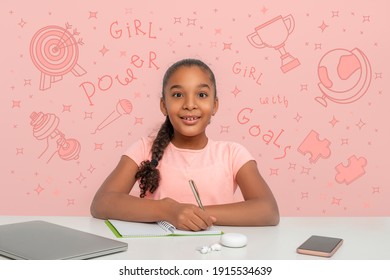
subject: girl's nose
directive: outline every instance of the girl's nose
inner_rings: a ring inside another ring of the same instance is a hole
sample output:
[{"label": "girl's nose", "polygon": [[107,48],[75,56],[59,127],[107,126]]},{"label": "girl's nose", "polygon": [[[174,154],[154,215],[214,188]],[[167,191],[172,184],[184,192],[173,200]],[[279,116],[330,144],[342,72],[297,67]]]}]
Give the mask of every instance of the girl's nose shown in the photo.
[{"label": "girl's nose", "polygon": [[184,101],[183,108],[188,110],[192,110],[197,108],[197,106],[195,97],[191,95],[187,95],[184,99]]}]

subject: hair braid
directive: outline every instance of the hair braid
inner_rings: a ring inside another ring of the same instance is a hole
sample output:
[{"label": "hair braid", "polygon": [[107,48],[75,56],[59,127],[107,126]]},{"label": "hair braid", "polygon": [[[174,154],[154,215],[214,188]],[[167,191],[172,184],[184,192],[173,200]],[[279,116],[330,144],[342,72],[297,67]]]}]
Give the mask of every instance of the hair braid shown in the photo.
[{"label": "hair braid", "polygon": [[139,180],[139,184],[141,192],[140,195],[141,198],[145,197],[147,191],[153,193],[157,188],[159,184],[160,178],[160,173],[158,169],[157,170],[158,161],[160,161],[163,155],[165,149],[170,142],[173,136],[173,127],[168,117],[167,116],[165,121],[160,128],[154,141],[152,145],[151,152],[152,156],[151,160],[146,160],[142,162],[140,166],[138,171],[135,176],[136,180]]}]

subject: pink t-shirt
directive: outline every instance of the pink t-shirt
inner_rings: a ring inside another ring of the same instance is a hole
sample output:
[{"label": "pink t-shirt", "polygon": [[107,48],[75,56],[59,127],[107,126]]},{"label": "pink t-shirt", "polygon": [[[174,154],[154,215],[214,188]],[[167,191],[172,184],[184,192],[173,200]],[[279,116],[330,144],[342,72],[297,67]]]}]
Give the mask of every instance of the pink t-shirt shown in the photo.
[{"label": "pink t-shirt", "polygon": [[[242,166],[253,158],[246,148],[235,142],[215,141],[209,139],[206,147],[200,150],[181,149],[176,147],[171,143],[165,149],[164,154],[157,167],[159,169],[161,178],[159,186],[154,193],[147,193],[146,197],[153,199],[160,199],[168,197],[183,203],[191,203],[196,205],[196,201],[193,194],[188,181],[191,179],[195,182],[202,201],[203,205],[209,205],[229,203],[234,201],[234,193],[237,189],[236,174]],[[133,160],[138,166],[144,160],[151,159],[151,155],[150,151],[152,143],[152,139],[148,138],[142,138],[126,149],[125,154]]]}]

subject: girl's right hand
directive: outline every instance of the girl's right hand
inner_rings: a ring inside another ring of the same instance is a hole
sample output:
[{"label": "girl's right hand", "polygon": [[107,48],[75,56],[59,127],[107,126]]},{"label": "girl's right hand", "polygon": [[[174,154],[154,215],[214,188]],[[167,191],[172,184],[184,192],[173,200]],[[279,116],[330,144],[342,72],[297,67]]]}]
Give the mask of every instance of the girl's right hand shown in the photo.
[{"label": "girl's right hand", "polygon": [[199,231],[204,230],[208,228],[213,225],[216,221],[215,217],[211,216],[205,211],[195,205],[191,204],[180,203],[170,198],[165,198],[160,201],[164,204],[164,209],[166,209],[166,216],[165,220],[172,224],[178,229],[182,230]]}]

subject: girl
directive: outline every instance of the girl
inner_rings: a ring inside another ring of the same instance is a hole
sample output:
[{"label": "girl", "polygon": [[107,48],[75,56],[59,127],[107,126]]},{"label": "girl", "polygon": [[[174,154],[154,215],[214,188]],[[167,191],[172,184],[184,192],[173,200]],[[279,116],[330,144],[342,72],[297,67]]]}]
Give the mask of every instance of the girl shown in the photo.
[{"label": "girl", "polygon": [[[205,229],[212,225],[253,226],[278,225],[279,217],[277,204],[271,191],[259,173],[255,160],[244,147],[236,143],[210,140],[206,135],[206,130],[211,118],[218,111],[218,101],[214,74],[205,63],[194,59],[186,59],[177,62],[168,69],[164,76],[160,104],[161,111],[166,117],[154,141],[144,137],[131,146],[121,158],[117,166],[98,190],[91,205],[91,212],[94,217],[104,219],[114,219],[143,222],[168,221],[179,229],[197,231]],[[196,184],[202,201],[205,206],[203,211],[197,204],[188,181],[193,180]],[[238,184],[245,201],[233,202],[233,196]],[[138,180],[140,188],[140,198],[128,194]]]}]

